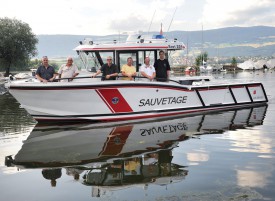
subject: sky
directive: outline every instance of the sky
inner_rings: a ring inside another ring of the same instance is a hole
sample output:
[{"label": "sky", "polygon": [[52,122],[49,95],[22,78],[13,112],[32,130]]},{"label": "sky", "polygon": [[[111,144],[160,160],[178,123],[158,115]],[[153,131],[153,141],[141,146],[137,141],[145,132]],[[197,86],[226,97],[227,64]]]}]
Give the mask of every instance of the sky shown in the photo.
[{"label": "sky", "polygon": [[275,26],[275,0],[232,0],[228,1],[222,0],[49,0],[45,1],[33,0],[0,0],[0,18],[8,17],[9,18],[14,18],[28,24],[31,28],[33,33],[37,35],[46,34],[92,35],[107,35],[141,31],[145,33],[149,31],[159,31],[162,23],[163,32],[179,30],[184,31],[205,30],[236,26],[244,27],[261,25],[268,26]]}]

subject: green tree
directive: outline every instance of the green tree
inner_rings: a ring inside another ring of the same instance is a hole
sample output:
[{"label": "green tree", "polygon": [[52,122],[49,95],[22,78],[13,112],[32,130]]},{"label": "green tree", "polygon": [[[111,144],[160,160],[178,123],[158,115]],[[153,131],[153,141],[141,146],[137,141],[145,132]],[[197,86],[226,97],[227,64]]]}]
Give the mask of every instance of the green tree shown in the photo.
[{"label": "green tree", "polygon": [[207,62],[208,58],[208,53],[206,52],[203,53],[197,56],[195,62],[196,60],[196,66],[198,67],[202,65],[203,65],[203,61],[206,62]]},{"label": "green tree", "polygon": [[31,68],[37,68],[37,65],[38,67],[41,63],[41,60],[40,60],[36,58],[37,59],[31,60],[28,62],[28,66]]},{"label": "green tree", "polygon": [[237,61],[235,57],[233,57],[231,61],[231,65],[236,67],[237,65]]},{"label": "green tree", "polygon": [[30,58],[37,54],[36,44],[38,43],[38,40],[34,34],[33,34],[31,29],[28,24],[25,23],[16,19],[0,18],[0,60],[1,64],[5,66],[6,71],[5,75],[8,76],[10,71],[11,66],[21,65],[22,67],[29,63]]},{"label": "green tree", "polygon": [[[42,60],[40,59],[36,59],[38,58],[29,60],[29,61],[26,65],[27,67],[25,68],[29,70],[32,69],[37,69],[38,67],[38,66],[42,65]],[[51,61],[50,60],[49,65],[53,66],[56,72],[59,70],[59,66],[60,66],[62,65],[55,62]],[[66,61],[63,62],[66,63]]]}]

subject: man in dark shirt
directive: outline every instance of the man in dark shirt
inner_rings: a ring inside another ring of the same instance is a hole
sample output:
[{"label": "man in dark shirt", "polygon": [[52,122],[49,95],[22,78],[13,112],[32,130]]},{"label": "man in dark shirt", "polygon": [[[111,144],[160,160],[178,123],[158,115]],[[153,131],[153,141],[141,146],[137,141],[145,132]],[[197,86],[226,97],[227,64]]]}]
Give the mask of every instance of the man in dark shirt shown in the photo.
[{"label": "man in dark shirt", "polygon": [[91,76],[94,77],[95,77],[102,72],[102,80],[115,80],[118,75],[119,71],[117,65],[113,64],[112,62],[112,58],[113,57],[109,56],[107,58],[107,63],[102,65],[102,66],[96,73]]},{"label": "man in dark shirt", "polygon": [[163,50],[159,51],[159,53],[160,58],[154,63],[154,65],[156,73],[156,80],[159,81],[165,82],[166,81],[169,79],[170,71],[171,70],[170,67],[169,63],[167,59],[165,59],[165,54]]},{"label": "man in dark shirt", "polygon": [[52,82],[54,79],[56,74],[54,69],[55,68],[49,65],[47,56],[43,56],[42,61],[42,65],[38,67],[37,71],[36,72],[36,78],[42,82]]}]

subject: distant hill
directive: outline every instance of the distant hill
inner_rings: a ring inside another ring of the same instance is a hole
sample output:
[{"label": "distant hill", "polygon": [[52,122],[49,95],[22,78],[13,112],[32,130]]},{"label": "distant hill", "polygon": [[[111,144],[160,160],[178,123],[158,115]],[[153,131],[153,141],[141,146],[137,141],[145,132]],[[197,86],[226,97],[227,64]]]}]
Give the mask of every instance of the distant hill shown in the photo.
[{"label": "distant hill", "polygon": [[169,33],[170,36],[174,36],[179,39],[188,44],[190,52],[202,49],[202,40],[204,45],[203,49],[209,53],[209,56],[272,56],[275,52],[275,27],[256,26],[254,27],[231,27],[219,29],[212,30],[198,31],[191,31],[187,32],[181,31],[177,31]]},{"label": "distant hill", "polygon": [[[259,26],[252,27],[231,27],[218,29],[199,31],[172,31],[164,34],[169,38],[176,38],[185,43],[188,47],[188,53],[193,54],[199,53],[202,50],[207,51],[210,57],[217,56],[224,56],[228,57],[237,56],[275,56],[275,27]],[[126,35],[109,35],[105,36],[81,35],[38,35],[39,42],[37,46],[38,52],[38,58],[46,55],[50,57],[58,57],[77,56],[76,52],[72,49],[79,45],[79,41],[81,41],[85,38],[91,38],[95,41],[111,41],[114,39],[122,41],[126,39]],[[156,34],[154,31],[150,34]]]}]

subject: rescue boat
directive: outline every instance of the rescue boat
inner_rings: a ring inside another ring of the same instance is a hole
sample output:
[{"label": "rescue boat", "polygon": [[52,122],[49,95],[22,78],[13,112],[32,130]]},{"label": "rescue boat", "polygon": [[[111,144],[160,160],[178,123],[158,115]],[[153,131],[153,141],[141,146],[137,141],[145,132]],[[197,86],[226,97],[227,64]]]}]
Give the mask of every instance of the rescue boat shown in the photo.
[{"label": "rescue boat", "polygon": [[[38,121],[90,121],[94,122],[111,121],[120,121],[150,118],[157,118],[209,111],[218,110],[225,110],[249,106],[266,104],[268,100],[264,87],[261,83],[257,82],[249,83],[221,83],[209,81],[209,78],[201,77],[172,77],[165,82],[150,81],[139,75],[135,77],[135,80],[120,80],[120,75],[115,81],[101,81],[101,76],[94,78],[86,75],[75,79],[71,82],[49,82],[46,84],[33,79],[10,82],[6,84],[9,91],[29,114]],[[143,62],[145,57],[149,56],[153,62],[157,59],[159,50],[164,50],[167,54],[167,58],[173,51],[181,51],[185,48],[184,44],[176,39],[169,40],[162,35],[144,36],[138,34],[129,36],[126,42],[114,41],[111,43],[99,43],[89,39],[80,42],[80,45],[75,48],[85,67],[89,71],[96,71],[104,62],[108,56],[112,56],[114,63],[120,67],[130,55],[133,59],[138,73],[139,68]]]}]

